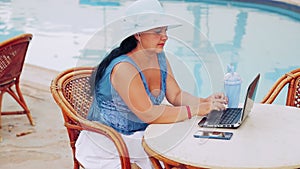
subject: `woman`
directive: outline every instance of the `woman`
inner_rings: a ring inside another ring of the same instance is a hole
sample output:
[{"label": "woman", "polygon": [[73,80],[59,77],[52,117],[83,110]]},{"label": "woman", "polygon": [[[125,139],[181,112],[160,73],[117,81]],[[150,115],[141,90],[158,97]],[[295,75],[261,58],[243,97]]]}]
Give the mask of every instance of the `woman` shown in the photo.
[{"label": "woman", "polygon": [[[154,0],[139,0],[127,8],[127,17],[123,18],[124,26],[123,30],[126,38],[121,42],[120,46],[112,51],[99,65],[94,73],[93,91],[94,99],[88,115],[89,120],[97,121],[112,127],[120,133],[124,139],[128,148],[131,160],[143,169],[151,168],[151,165],[141,145],[141,140],[144,130],[149,124],[158,123],[172,123],[181,121],[192,118],[192,116],[202,116],[207,114],[213,109],[219,110],[224,109],[227,101],[223,94],[214,94],[207,98],[198,98],[188,93],[181,90],[175,79],[168,61],[163,51],[164,45],[168,39],[167,32],[168,28],[177,27],[178,23],[168,16],[163,13],[163,9],[158,1]],[[77,149],[76,158],[87,168],[120,168],[120,162],[115,150],[111,150],[110,146],[106,146],[108,141],[101,136],[95,133],[85,131],[81,133],[76,145]],[[164,98],[173,106],[161,104]]]}]

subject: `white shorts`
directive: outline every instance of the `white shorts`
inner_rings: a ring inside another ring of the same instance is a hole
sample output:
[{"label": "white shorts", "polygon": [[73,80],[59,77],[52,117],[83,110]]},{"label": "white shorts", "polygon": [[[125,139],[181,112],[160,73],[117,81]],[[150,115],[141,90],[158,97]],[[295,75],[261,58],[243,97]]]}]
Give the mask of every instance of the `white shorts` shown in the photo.
[{"label": "white shorts", "polygon": [[[118,153],[114,144],[109,139],[102,135],[94,132],[86,131],[82,131],[79,136],[78,140],[77,140],[75,145],[76,147],[76,151],[75,155],[77,160],[87,169],[105,169],[103,168],[112,169],[121,169],[120,159]],[[136,163],[140,168],[145,169],[152,169],[151,163],[148,157],[143,148],[141,143],[144,132],[142,130],[131,135],[125,135],[121,134],[124,141],[127,146],[130,158],[131,163]]]}]

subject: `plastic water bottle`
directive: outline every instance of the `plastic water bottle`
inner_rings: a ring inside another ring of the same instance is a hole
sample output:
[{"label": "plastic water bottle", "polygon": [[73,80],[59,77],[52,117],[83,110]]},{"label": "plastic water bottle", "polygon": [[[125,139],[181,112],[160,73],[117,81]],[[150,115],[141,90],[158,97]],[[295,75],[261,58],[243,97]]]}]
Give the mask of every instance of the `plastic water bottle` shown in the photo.
[{"label": "plastic water bottle", "polygon": [[228,100],[228,108],[237,108],[239,104],[239,100],[240,96],[241,86],[242,80],[238,73],[235,72],[234,69],[233,65],[228,65],[227,68],[227,73],[225,74],[224,81],[224,85],[225,95],[227,96]]}]

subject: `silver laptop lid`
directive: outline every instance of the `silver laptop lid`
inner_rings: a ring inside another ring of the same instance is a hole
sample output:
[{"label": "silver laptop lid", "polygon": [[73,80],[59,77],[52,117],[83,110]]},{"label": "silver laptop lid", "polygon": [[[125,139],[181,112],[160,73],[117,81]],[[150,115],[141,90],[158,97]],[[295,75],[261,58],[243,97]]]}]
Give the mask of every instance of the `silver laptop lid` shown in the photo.
[{"label": "silver laptop lid", "polygon": [[251,111],[253,107],[256,94],[258,83],[260,78],[260,74],[258,74],[249,86],[247,90],[247,93],[245,99],[243,110],[243,112],[241,116],[241,121],[244,121],[248,115]]}]

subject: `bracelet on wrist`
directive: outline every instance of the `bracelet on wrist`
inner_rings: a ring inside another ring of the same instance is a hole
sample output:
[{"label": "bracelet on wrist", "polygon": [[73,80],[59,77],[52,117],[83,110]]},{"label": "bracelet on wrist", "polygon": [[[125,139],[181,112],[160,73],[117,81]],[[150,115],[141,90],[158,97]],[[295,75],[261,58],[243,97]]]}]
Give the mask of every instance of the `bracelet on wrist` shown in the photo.
[{"label": "bracelet on wrist", "polygon": [[186,106],[188,119],[191,119],[192,118],[192,114],[189,106]]}]

